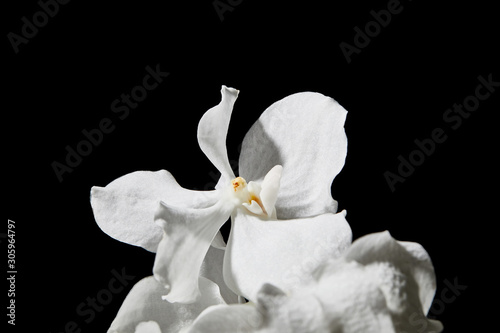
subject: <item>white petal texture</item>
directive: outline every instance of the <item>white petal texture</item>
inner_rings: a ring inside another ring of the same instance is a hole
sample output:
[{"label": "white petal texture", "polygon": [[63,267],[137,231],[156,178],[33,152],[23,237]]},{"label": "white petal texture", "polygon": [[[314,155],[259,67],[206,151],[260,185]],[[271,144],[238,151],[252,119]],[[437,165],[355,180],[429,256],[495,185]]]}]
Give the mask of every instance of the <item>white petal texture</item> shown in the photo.
[{"label": "white petal texture", "polygon": [[229,287],[235,292],[251,300],[255,300],[257,292],[264,283],[271,283],[287,291],[294,289],[312,278],[312,271],[322,265],[326,260],[339,257],[351,244],[352,236],[351,230],[345,218],[345,211],[335,214],[325,214],[310,218],[271,221],[245,213],[238,209],[232,218],[232,225],[224,259],[224,278]]},{"label": "white petal texture", "polygon": [[156,172],[146,171],[138,171],[123,176],[113,181],[105,187],[94,186],[91,191],[91,203],[96,221],[101,229],[110,236],[120,241],[133,245],[140,246],[151,252],[155,252],[163,233],[162,228],[154,223],[154,214],[157,209],[160,200],[182,207],[202,208],[212,205],[217,201],[219,193],[215,191],[195,191],[182,188],[168,171],[162,170]]},{"label": "white petal texture", "polygon": [[216,248],[212,245],[209,249],[201,266],[200,275],[214,282],[219,286],[221,295],[228,304],[238,303],[238,297],[226,284],[223,278],[223,264],[225,251],[220,249]]},{"label": "white petal texture", "polygon": [[199,146],[212,163],[221,173],[221,178],[220,183],[225,184],[235,177],[230,165],[228,158],[226,146],[226,140],[230,118],[234,104],[237,98],[239,91],[235,89],[222,86],[221,92],[222,98],[220,103],[209,110],[202,116],[198,126],[198,138]]},{"label": "white petal texture", "polygon": [[344,130],[344,124],[347,111],[334,100],[319,93],[304,92],[291,95],[271,105],[251,128],[244,138],[239,163],[240,176],[246,179],[255,181],[263,179],[267,172],[275,165],[283,165],[283,171],[280,188],[276,204],[277,216],[281,219],[288,219],[313,216],[325,213],[336,213],[337,205],[331,195],[331,185],[334,178],[340,171],[344,164],[347,148],[347,140]]},{"label": "white petal texture", "polygon": [[134,333],[162,333],[161,330],[160,326],[154,321],[150,321],[146,322],[142,322],[137,325]]},{"label": "white petal texture", "polygon": [[164,230],[163,238],[159,244],[153,270],[155,278],[166,287],[165,298],[170,302],[180,302],[187,303],[194,302],[200,295],[198,288],[198,278],[203,259],[220,228],[227,220],[234,207],[233,203],[228,200],[220,200],[211,207],[197,209],[172,206],[162,202],[155,216],[155,220]]},{"label": "white petal texture", "polygon": [[342,329],[343,333],[356,332],[398,332],[402,333],[439,332],[443,329],[440,322],[425,318],[436,289],[434,269],[427,253],[419,244],[402,242],[396,242],[387,231],[368,235],[356,240],[341,259],[328,264],[318,271],[318,283],[314,293],[320,298],[327,317],[335,324],[335,328]]},{"label": "white petal texture", "polygon": [[[380,265],[394,267],[398,269],[404,275],[410,277],[405,287],[405,293],[416,303],[420,304],[420,309],[422,313],[426,314],[431,306],[436,288],[436,280],[433,266],[430,258],[428,254],[420,244],[411,242],[399,242],[392,238],[388,231],[365,236],[357,240],[349,249],[345,254],[345,260],[354,261],[366,266],[373,266]],[[393,308],[399,307],[397,296],[392,303],[392,298],[388,297],[388,305]]]},{"label": "white petal texture", "polygon": [[[330,261],[315,273],[315,279],[290,292],[285,292],[274,286],[266,283],[257,294],[256,303],[243,306],[221,305],[207,309],[186,331],[190,333],[203,332],[202,325],[209,324],[217,325],[219,321],[225,323],[226,327],[237,327],[244,332],[276,333],[280,332],[295,333],[392,333],[436,333],[443,330],[441,322],[426,318],[426,310],[422,312],[422,303],[428,303],[427,296],[435,291],[433,270],[427,254],[419,244],[397,242],[386,232],[366,236],[357,240],[350,249],[341,257]],[[232,332],[221,326],[220,332]],[[244,328],[236,325],[248,323]]]},{"label": "white petal texture", "polygon": [[320,302],[315,295],[303,293],[288,295],[274,286],[266,284],[259,293],[257,304],[249,303],[242,305],[219,305],[208,308],[189,326],[181,332],[186,333],[233,333],[237,332],[256,333],[345,333],[340,330],[330,330],[328,318],[326,318]]},{"label": "white petal texture", "polygon": [[[183,333],[244,333],[260,332],[259,329],[263,323],[263,317],[253,304],[243,304],[239,305],[219,305],[213,306],[205,310],[195,321],[192,325],[181,331]],[[270,333],[273,331],[265,331]]]},{"label": "white petal texture", "polygon": [[188,304],[180,304],[170,303],[162,299],[162,295],[164,291],[164,287],[151,276],[143,279],[136,284],[131,290],[124,301],[116,317],[109,328],[108,333],[132,333],[141,332],[156,333],[159,327],[162,333],[177,333],[184,327],[188,325],[204,310],[208,307],[213,305],[224,304],[224,301],[220,295],[218,286],[210,280],[200,277],[200,283],[201,297],[196,303]]}]

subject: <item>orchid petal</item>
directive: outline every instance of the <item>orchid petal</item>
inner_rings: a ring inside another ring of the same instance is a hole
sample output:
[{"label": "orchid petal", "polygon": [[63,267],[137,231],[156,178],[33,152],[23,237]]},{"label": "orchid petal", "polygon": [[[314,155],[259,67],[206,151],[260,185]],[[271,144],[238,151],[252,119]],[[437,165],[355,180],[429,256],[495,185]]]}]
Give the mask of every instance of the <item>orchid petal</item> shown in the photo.
[{"label": "orchid petal", "polygon": [[[438,332],[442,331],[442,323],[426,318],[417,302],[408,293],[409,289],[417,290],[418,288],[412,281],[410,272],[388,262],[377,261],[364,264],[353,260],[348,260],[344,254],[339,258],[326,261],[319,276],[291,292],[286,293],[273,285],[265,284],[257,295],[257,310],[262,314],[266,327],[265,332],[317,333],[338,332],[348,333],[371,332],[405,333]],[[396,246],[386,250],[385,254],[389,257],[397,256],[400,249]],[[373,248],[364,247],[360,257],[371,257]]]},{"label": "orchid petal", "polygon": [[262,189],[260,184],[254,181],[249,181],[247,187],[249,192],[256,194],[260,194],[260,193]]},{"label": "orchid petal", "polygon": [[266,173],[275,165],[283,165],[283,174],[276,204],[277,216],[281,219],[308,217],[326,213],[336,213],[337,205],[331,195],[331,185],[333,180],[343,167],[347,150],[347,140],[344,130],[344,124],[347,111],[334,100],[319,93],[305,92],[291,95],[271,105],[250,129],[243,140],[239,163],[240,176],[246,179],[259,180],[263,179]]},{"label": "orchid petal", "polygon": [[436,278],[434,268],[429,255],[425,249],[420,244],[413,242],[398,241],[398,244],[402,246],[410,255],[414,264],[411,270],[416,283],[419,287],[419,298],[422,304],[423,313],[428,313],[432,304],[436,290]]},{"label": "orchid petal", "polygon": [[379,284],[377,280],[372,277],[373,271],[364,269],[361,264],[346,262],[341,260],[336,262],[330,274],[322,276],[318,283],[307,290],[301,290],[302,295],[295,295],[295,301],[304,297],[311,297],[311,294],[318,299],[324,310],[324,317],[328,319],[331,330],[335,332],[352,333],[362,332],[373,333],[379,332],[396,333],[391,317],[391,313],[387,307],[384,294],[379,288]]},{"label": "orchid petal", "polygon": [[[321,276],[318,284],[314,289],[308,291],[307,295],[313,294],[319,299],[325,312],[325,317],[335,324],[330,326],[332,329],[347,333],[368,332],[403,332],[407,333],[438,332],[442,331],[442,324],[438,321],[427,319],[422,311],[419,303],[412,295],[418,288],[413,282],[411,275],[398,267],[386,262],[374,262],[364,265],[354,261],[340,260]],[[364,254],[370,257],[370,252]]]},{"label": "orchid petal", "polygon": [[[388,327],[393,326],[396,332],[440,332],[443,328],[440,322],[425,317],[430,305],[435,291],[435,279],[434,270],[427,253],[420,244],[405,242],[399,242],[393,239],[388,232],[382,232],[365,236],[355,241],[339,260],[327,262],[316,272],[320,287],[317,291],[317,295],[323,295],[324,307],[334,314],[339,314],[339,321],[342,332],[359,332],[359,323],[367,323],[368,327],[378,327],[372,319],[385,318],[382,328],[374,331],[390,331]],[[385,321],[387,311],[390,315],[390,323]],[[371,316],[377,313],[384,316]]]},{"label": "orchid petal", "polygon": [[322,315],[323,311],[319,302],[314,297],[302,298],[291,298],[278,288],[272,285],[265,284],[259,292],[257,303],[249,303],[242,305],[219,305],[208,308],[201,314],[185,332],[190,333],[225,333],[244,332],[279,333],[283,332],[292,333],[326,333],[333,332],[327,329],[327,323]]},{"label": "orchid petal", "polygon": [[222,97],[220,103],[206,112],[202,117],[198,126],[198,140],[199,146],[212,163],[221,173],[221,178],[218,184],[225,184],[235,177],[228,158],[226,146],[226,139],[233,106],[237,98],[239,91],[235,89],[222,86],[221,93]]},{"label": "orchid petal", "polygon": [[350,245],[352,237],[351,229],[345,218],[345,211],[335,214],[325,214],[310,218],[272,221],[237,211],[232,220],[232,226],[226,250],[224,261],[224,278],[227,284],[234,292],[251,300],[255,300],[256,293],[264,283],[270,283],[286,291],[292,290],[312,278],[311,272],[329,258],[337,258]]},{"label": "orchid petal", "polygon": [[142,322],[137,325],[135,330],[134,333],[162,333],[160,326],[154,321],[150,321],[146,322]]},{"label": "orchid petal", "polygon": [[335,332],[330,330],[329,324],[325,317],[322,305],[314,294],[310,294],[310,289],[300,289],[295,293],[287,294],[275,286],[270,284],[265,284],[260,290],[257,296],[257,308],[264,318],[266,325],[266,332],[312,333],[324,333]]},{"label": "orchid petal", "polygon": [[[236,305],[218,305],[210,307],[200,314],[190,327],[182,331],[182,333],[230,333],[243,332],[250,333],[263,331],[259,330],[263,323],[263,318],[254,305],[246,303],[248,304]],[[265,333],[271,333],[271,331],[265,331]]]},{"label": "orchid petal", "polygon": [[177,333],[179,330],[188,325],[205,309],[213,305],[224,304],[224,301],[220,295],[217,285],[211,281],[202,277],[199,278],[201,297],[196,303],[186,305],[182,304],[170,303],[161,299],[165,289],[161,284],[157,282],[152,275],[139,281],[131,290],[124,301],[109,329],[107,333],[134,333],[136,329],[140,332],[146,328],[156,327],[152,322],[156,323],[163,333]]},{"label": "orchid petal", "polygon": [[155,278],[165,286],[165,299],[171,302],[178,302],[187,303],[194,302],[200,295],[198,288],[198,277],[203,260],[213,240],[220,228],[227,220],[234,206],[229,200],[219,200],[216,204],[207,208],[196,209],[175,207],[162,202],[159,206],[154,219],[164,230],[163,238],[159,244],[153,270]]},{"label": "orchid petal", "polygon": [[238,303],[238,297],[226,284],[223,277],[223,267],[224,257],[225,251],[211,246],[210,247],[201,266],[200,275],[214,282],[219,286],[220,292],[226,303],[231,304]]},{"label": "orchid petal", "polygon": [[211,245],[214,247],[218,249],[225,250],[226,246],[226,244],[220,231],[219,231],[214,238]]},{"label": "orchid petal", "polygon": [[183,207],[201,208],[211,205],[217,200],[219,194],[214,191],[195,191],[182,188],[168,171],[161,170],[156,172],[146,171],[138,171],[123,176],[111,182],[105,187],[94,186],[91,191],[91,203],[96,221],[100,228],[110,236],[120,241],[133,245],[140,246],[151,252],[155,252],[163,233],[162,229],[154,223],[154,213],[160,200]]},{"label": "orchid petal", "polygon": [[364,265],[382,263],[386,263],[391,266],[395,267],[410,278],[406,293],[412,298],[414,302],[421,304],[422,311],[426,314],[431,306],[436,289],[436,279],[434,269],[428,254],[420,244],[409,242],[399,242],[392,238],[389,231],[364,236],[354,242],[345,255],[346,260],[354,260]]}]

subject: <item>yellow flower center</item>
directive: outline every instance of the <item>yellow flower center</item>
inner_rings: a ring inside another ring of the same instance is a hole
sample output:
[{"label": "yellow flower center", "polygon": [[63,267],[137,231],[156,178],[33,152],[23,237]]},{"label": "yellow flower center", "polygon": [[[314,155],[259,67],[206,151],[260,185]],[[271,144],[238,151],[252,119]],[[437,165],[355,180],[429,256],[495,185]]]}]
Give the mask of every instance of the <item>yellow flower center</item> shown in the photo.
[{"label": "yellow flower center", "polygon": [[257,181],[251,181],[247,183],[242,177],[237,177],[230,182],[232,186],[227,188],[228,192],[232,198],[232,200],[236,206],[241,205],[249,212],[253,214],[272,219],[276,219],[276,211],[275,207],[281,178],[282,169],[282,165],[276,165],[265,175],[264,179]]},{"label": "yellow flower center", "polygon": [[235,192],[237,192],[241,190],[246,187],[247,183],[244,178],[240,177],[238,177],[232,180],[232,185]]},{"label": "yellow flower center", "polygon": [[[267,215],[267,213],[260,197],[260,187],[256,187],[254,183],[250,181],[250,185],[249,187],[245,179],[241,177],[237,177],[231,181],[232,186],[235,196],[244,207],[248,210],[255,214],[260,215]],[[257,204],[260,208],[260,209],[256,207]]]}]

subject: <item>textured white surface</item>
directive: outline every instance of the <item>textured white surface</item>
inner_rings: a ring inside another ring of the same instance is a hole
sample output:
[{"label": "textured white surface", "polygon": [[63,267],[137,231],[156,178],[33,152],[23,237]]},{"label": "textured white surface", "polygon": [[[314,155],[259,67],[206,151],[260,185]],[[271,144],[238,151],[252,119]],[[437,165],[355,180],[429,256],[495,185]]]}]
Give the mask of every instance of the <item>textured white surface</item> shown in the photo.
[{"label": "textured white surface", "polygon": [[[137,326],[142,323],[151,321],[156,322],[161,329],[161,333],[177,333],[185,326],[191,324],[194,319],[205,309],[211,305],[224,304],[224,301],[220,295],[218,286],[210,280],[200,277],[199,285],[200,283],[201,297],[197,302],[190,304],[169,303],[163,300],[161,296],[164,292],[164,287],[151,276],[140,280],[131,290],[124,301],[109,329],[107,333],[134,333]],[[151,328],[154,324],[150,324],[142,329]]]},{"label": "textured white surface", "polygon": [[202,315],[196,319],[192,326],[188,327],[181,331],[183,333],[241,333],[263,332],[257,330],[262,324],[263,319],[261,313],[251,304],[244,304],[242,305],[219,305],[213,306],[204,311]]},{"label": "textured white surface", "polygon": [[294,333],[392,333],[435,333],[443,330],[441,322],[426,318],[428,297],[435,292],[435,277],[428,255],[419,244],[402,242],[396,242],[387,231],[368,235],[356,240],[350,248],[339,258],[327,261],[314,273],[314,277],[289,293],[269,284],[264,285],[257,295],[255,304],[237,305],[220,305],[209,308],[201,314],[186,332],[219,332],[223,333],[236,332],[235,327],[244,332],[275,333],[281,332]]},{"label": "textured white surface", "polygon": [[256,181],[263,178],[270,169],[276,165],[281,165],[283,169],[280,188],[276,205],[278,219],[287,219],[313,216],[325,213],[336,213],[337,205],[331,195],[331,185],[333,180],[343,167],[347,151],[347,138],[344,131],[344,124],[347,112],[344,108],[331,98],[318,93],[304,92],[288,96],[270,106],[250,129],[243,141],[239,164],[240,176],[248,180]]},{"label": "textured white surface", "polygon": [[214,238],[223,224],[227,221],[234,206],[232,202],[225,200],[220,200],[213,206],[206,208],[183,208],[162,203],[155,215],[155,220],[164,230],[164,235],[158,247],[153,270],[156,279],[169,289],[165,299],[171,302],[193,302],[200,296],[198,288],[198,278],[202,262]]},{"label": "textured white surface", "polygon": [[137,325],[134,333],[162,333],[161,330],[161,329],[157,322],[153,321],[148,321],[146,322],[142,322]]},{"label": "textured white surface", "polygon": [[225,282],[223,278],[223,264],[225,251],[220,249],[216,248],[212,245],[209,249],[201,266],[200,275],[216,283],[220,287],[220,292],[226,303],[231,304],[238,303],[238,296],[233,291],[229,289]]},{"label": "textured white surface", "polygon": [[222,97],[220,103],[209,110],[203,115],[199,123],[197,136],[199,145],[202,150],[212,163],[221,173],[220,184],[229,184],[229,181],[235,177],[230,165],[228,158],[226,146],[226,138],[233,106],[237,98],[239,91],[235,89],[222,86],[221,93]]},{"label": "textured white surface", "polygon": [[211,205],[216,201],[219,194],[214,191],[195,191],[182,188],[168,171],[162,170],[156,172],[146,171],[138,171],[123,176],[111,182],[105,187],[94,186],[91,191],[91,203],[96,221],[101,229],[110,236],[120,241],[133,245],[140,246],[151,252],[155,252],[163,233],[162,229],[154,223],[154,214],[161,200],[165,202],[183,207],[201,208]]},{"label": "textured white surface", "polygon": [[329,259],[339,257],[344,250],[351,244],[352,236],[351,230],[345,218],[345,211],[337,214],[325,214],[315,217],[290,220],[269,221],[256,216],[246,214],[241,210],[237,210],[233,216],[231,231],[227,246],[224,261],[224,278],[229,287],[236,293],[241,295],[255,302],[257,292],[264,283],[270,283],[288,291],[297,287],[312,278],[312,271]]}]

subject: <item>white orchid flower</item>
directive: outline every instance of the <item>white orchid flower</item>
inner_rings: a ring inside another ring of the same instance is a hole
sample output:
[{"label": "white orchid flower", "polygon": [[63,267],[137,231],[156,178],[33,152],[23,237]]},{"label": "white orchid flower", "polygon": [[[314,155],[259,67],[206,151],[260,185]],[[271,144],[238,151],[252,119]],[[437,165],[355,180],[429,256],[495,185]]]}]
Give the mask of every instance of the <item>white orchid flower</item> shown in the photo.
[{"label": "white orchid flower", "polygon": [[387,231],[365,236],[355,241],[349,249],[339,258],[324,263],[315,273],[315,280],[295,290],[291,293],[287,293],[272,285],[266,284],[259,292],[256,303],[226,305],[222,304],[210,307],[203,312],[190,327],[186,327],[182,332],[189,333],[232,333],[236,332],[261,333],[329,333],[333,332],[352,333],[432,333],[442,332],[443,327],[440,322],[426,317],[432,303],[436,288],[434,269],[428,254],[420,244],[408,242],[399,242],[393,239]]},{"label": "white orchid flower", "polygon": [[160,283],[152,276],[146,277],[135,284],[125,299],[107,333],[177,333],[192,323],[203,311],[211,306],[237,302],[237,296],[225,287],[222,277],[222,268],[224,251],[211,246],[203,263],[198,279],[199,283],[200,296],[195,302],[188,304],[168,302],[161,296],[165,294],[164,285]]},{"label": "white orchid flower", "polygon": [[198,127],[198,141],[201,149],[222,175],[214,191],[195,191],[181,188],[170,173],[164,170],[155,172],[139,171],[121,177],[104,187],[92,187],[91,201],[96,221],[103,231],[120,241],[139,246],[156,253],[153,275],[165,288],[162,293],[168,302],[192,303],[204,296],[199,283],[200,268],[210,246],[225,248],[218,229],[231,217],[232,226],[224,257],[223,280],[234,293],[254,301],[257,292],[264,283],[270,283],[284,290],[292,290],[311,277],[310,271],[320,265],[326,258],[337,257],[350,245],[352,238],[351,230],[345,218],[345,211],[337,213],[337,204],[331,196],[331,183],[343,166],[347,150],[347,139],[343,127],[347,111],[335,101],[319,93],[305,92],[291,95],[271,105],[250,129],[243,141],[239,163],[239,178],[233,173],[226,150],[226,136],[233,107],[239,91],[222,86],[222,101],[203,115]]}]

